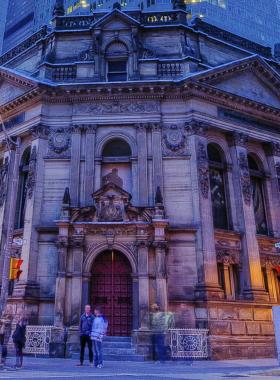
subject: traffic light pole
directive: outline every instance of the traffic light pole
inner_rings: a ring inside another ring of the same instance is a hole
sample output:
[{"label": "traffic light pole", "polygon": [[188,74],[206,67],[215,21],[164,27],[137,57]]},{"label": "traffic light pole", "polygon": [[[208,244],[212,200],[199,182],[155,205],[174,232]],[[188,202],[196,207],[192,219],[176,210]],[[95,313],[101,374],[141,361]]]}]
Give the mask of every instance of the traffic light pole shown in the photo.
[{"label": "traffic light pole", "polygon": [[6,307],[8,299],[9,283],[9,279],[10,265],[12,250],[13,239],[14,227],[15,216],[17,195],[18,187],[19,173],[20,151],[21,139],[22,138],[18,137],[15,146],[15,156],[13,169],[12,184],[11,194],[10,199],[11,199],[10,204],[9,210],[8,223],[7,238],[5,247],[2,283],[1,292],[1,318]]}]

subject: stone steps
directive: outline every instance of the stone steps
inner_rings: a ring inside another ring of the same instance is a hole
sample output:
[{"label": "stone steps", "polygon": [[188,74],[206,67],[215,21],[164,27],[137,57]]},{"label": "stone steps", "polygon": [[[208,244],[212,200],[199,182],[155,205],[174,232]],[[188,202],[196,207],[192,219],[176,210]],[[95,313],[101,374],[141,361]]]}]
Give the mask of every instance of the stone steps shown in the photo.
[{"label": "stone steps", "polygon": [[[124,361],[143,362],[147,360],[147,357],[144,355],[136,355],[136,349],[132,348],[131,337],[114,337],[108,336],[110,337],[105,337],[102,343],[103,357],[103,361]],[[72,355],[72,358],[78,361],[80,356],[79,352]],[[85,360],[89,359],[87,346],[85,352]]]}]

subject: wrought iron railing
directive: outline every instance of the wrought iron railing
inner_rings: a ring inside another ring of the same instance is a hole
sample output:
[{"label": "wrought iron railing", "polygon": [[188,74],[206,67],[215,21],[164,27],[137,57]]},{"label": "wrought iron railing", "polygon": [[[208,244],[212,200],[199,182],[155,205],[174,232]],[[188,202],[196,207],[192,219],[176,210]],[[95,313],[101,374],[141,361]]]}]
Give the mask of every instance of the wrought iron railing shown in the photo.
[{"label": "wrought iron railing", "polygon": [[171,352],[172,358],[209,358],[208,338],[208,334],[209,330],[205,329],[170,329],[171,347]]},{"label": "wrought iron railing", "polygon": [[33,326],[31,325],[26,327],[26,339],[25,352],[29,354],[42,355],[49,355],[49,345],[51,338],[51,333],[53,326]]},{"label": "wrought iron railing", "polygon": [[159,77],[160,76],[167,77],[174,76],[178,76],[182,75],[183,72],[181,63],[177,62],[159,62],[157,68]]}]

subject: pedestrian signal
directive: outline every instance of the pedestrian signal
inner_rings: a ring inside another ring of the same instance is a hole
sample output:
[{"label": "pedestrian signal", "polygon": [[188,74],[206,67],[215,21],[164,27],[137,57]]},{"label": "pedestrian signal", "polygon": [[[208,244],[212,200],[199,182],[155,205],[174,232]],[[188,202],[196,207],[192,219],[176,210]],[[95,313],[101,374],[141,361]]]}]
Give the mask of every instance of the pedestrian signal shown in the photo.
[{"label": "pedestrian signal", "polygon": [[12,280],[19,279],[20,276],[22,272],[20,269],[21,264],[22,266],[23,260],[16,258],[11,258],[10,264],[10,268],[9,279]]}]

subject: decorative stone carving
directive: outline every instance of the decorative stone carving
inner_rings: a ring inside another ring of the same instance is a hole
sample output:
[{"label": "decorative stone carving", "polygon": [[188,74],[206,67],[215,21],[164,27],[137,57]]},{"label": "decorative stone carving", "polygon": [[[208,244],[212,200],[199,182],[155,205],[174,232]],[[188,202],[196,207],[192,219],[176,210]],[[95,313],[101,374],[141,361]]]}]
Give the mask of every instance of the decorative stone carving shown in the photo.
[{"label": "decorative stone carving", "polygon": [[134,52],[139,53],[139,58],[142,59],[154,58],[156,56],[154,50],[148,48],[143,44],[142,39],[138,32],[133,32],[132,35],[132,47]]},{"label": "decorative stone carving", "polygon": [[86,124],[88,125],[83,125],[83,129],[86,133],[87,134],[94,134],[96,133],[97,125],[95,124]]},{"label": "decorative stone carving", "polygon": [[94,33],[93,36],[93,42],[92,44],[94,53],[96,54],[100,54],[102,49],[102,47],[101,49],[102,43],[101,34],[99,33]]},{"label": "decorative stone carving", "polygon": [[266,156],[279,156],[280,158],[280,145],[279,143],[271,142],[263,145]]},{"label": "decorative stone carving", "polygon": [[113,232],[115,235],[126,236],[132,236],[137,234],[137,231],[136,226],[116,227],[110,226],[106,226],[96,225],[94,226],[87,226],[85,229],[85,234],[90,235],[105,235],[109,232]]},{"label": "decorative stone carving", "polygon": [[79,60],[84,61],[93,61],[94,59],[94,47],[92,43],[87,50],[83,51],[79,54]]},{"label": "decorative stone carving", "polygon": [[70,240],[70,247],[74,248],[75,249],[83,249],[85,245],[84,238],[83,236],[79,236],[78,240],[76,237],[72,237]]},{"label": "decorative stone carving", "polygon": [[187,124],[185,125],[186,129],[192,134],[203,136],[205,136],[207,131],[211,130],[210,129],[210,126],[207,124],[206,123],[195,120],[193,120]]},{"label": "decorative stone carving", "polygon": [[62,158],[69,157],[71,156],[71,135],[69,129],[70,128],[57,128],[51,133],[50,138],[48,144],[48,149],[47,156],[50,157],[58,157],[58,156]]},{"label": "decorative stone carving", "polygon": [[163,241],[156,241],[152,243],[152,244],[155,249],[166,250],[168,249],[168,246],[167,242]]},{"label": "decorative stone carving", "polygon": [[48,136],[50,132],[50,128],[41,124],[38,125],[33,127],[29,130],[29,132],[32,136],[32,140],[39,138],[43,138],[44,139],[48,138]]},{"label": "decorative stone carving", "polygon": [[198,173],[198,179],[202,196],[207,199],[209,195],[209,172],[208,161],[207,157],[206,148],[202,142],[198,142],[197,153]]},{"label": "decorative stone carving", "polygon": [[145,240],[143,241],[139,241],[135,243],[137,248],[147,248],[151,246],[151,242]]},{"label": "decorative stone carving", "polygon": [[35,186],[36,179],[36,175],[37,157],[37,149],[35,145],[32,150],[32,152],[30,158],[28,174],[27,183],[27,194],[29,199],[31,199],[32,198]]},{"label": "decorative stone carving", "polygon": [[149,124],[147,123],[137,123],[139,124],[135,124],[134,126],[137,132],[146,132],[149,127]]},{"label": "decorative stone carving", "polygon": [[80,114],[78,115],[97,114],[116,114],[129,113],[133,114],[138,113],[149,113],[160,112],[160,103],[157,101],[153,101],[149,102],[148,101],[144,102],[105,102],[101,103],[77,104],[74,105],[73,114],[75,115]]},{"label": "decorative stone carving", "polygon": [[226,250],[217,250],[217,262],[221,262],[221,263],[229,265],[235,264],[242,265],[242,254],[237,253]]},{"label": "decorative stone carving", "polygon": [[73,213],[70,220],[72,221],[70,222],[93,222],[95,217],[96,209],[94,206],[87,206],[89,207],[85,207],[81,208]]},{"label": "decorative stone carving", "polygon": [[9,161],[7,156],[0,170],[0,207],[2,207],[5,201],[7,193],[8,179]]},{"label": "decorative stone carving", "polygon": [[241,152],[240,151],[239,158],[239,162],[241,181],[241,186],[245,204],[249,206],[251,205],[251,198],[252,200],[251,190],[250,177],[248,164],[247,159],[245,153]]},{"label": "decorative stone carving", "polygon": [[152,131],[155,132],[161,132],[162,128],[162,127],[161,123],[149,123],[149,125]]},{"label": "decorative stone carving", "polygon": [[83,130],[83,126],[82,124],[80,125],[72,125],[70,128],[72,134],[80,134]]},{"label": "decorative stone carving", "polygon": [[68,242],[68,238],[67,240],[63,237],[58,237],[58,239],[55,243],[56,246],[58,250],[65,250],[67,249],[69,245]]},{"label": "decorative stone carving", "polygon": [[163,155],[169,156],[172,155],[183,155],[187,154],[187,139],[185,135],[185,127],[183,126],[179,126],[176,124],[172,124],[172,125],[165,127],[163,132],[162,139],[162,143]]},{"label": "decorative stone carving", "polygon": [[64,16],[65,14],[64,4],[64,0],[56,0],[52,14],[53,17],[60,16]]},{"label": "decorative stone carving", "polygon": [[247,143],[249,139],[248,136],[243,133],[239,133],[235,131],[236,132],[230,133],[227,135],[227,139],[229,146],[234,146],[247,147]]},{"label": "decorative stone carving", "polygon": [[99,221],[105,222],[114,221],[121,221],[123,220],[123,216],[122,203],[118,201],[113,201],[115,200],[111,199],[108,201],[103,201],[101,202],[101,206],[99,212]]},{"label": "decorative stone carving", "polygon": [[261,266],[264,266],[268,268],[273,269],[277,266],[278,267],[280,267],[280,256],[269,255],[261,254],[260,253],[260,258]]}]

